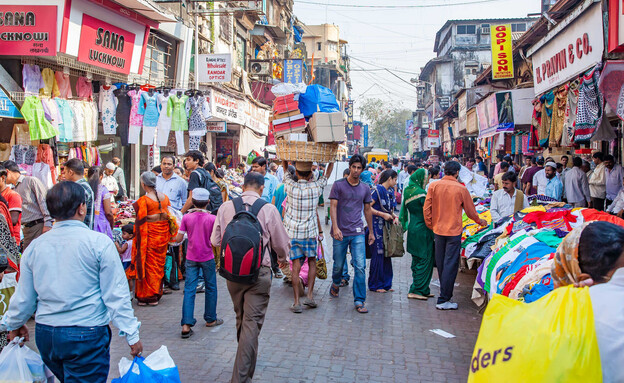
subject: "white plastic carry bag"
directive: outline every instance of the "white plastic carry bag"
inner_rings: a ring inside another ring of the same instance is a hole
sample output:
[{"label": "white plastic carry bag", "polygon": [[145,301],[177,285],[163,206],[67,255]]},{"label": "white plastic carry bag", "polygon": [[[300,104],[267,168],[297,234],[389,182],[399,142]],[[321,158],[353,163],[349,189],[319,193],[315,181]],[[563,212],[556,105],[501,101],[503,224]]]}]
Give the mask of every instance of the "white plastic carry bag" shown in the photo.
[{"label": "white plastic carry bag", "polygon": [[41,383],[54,381],[51,373],[44,364],[39,354],[38,354],[26,346],[19,347],[24,338],[16,338],[6,346],[0,354],[0,382],[23,383]]}]

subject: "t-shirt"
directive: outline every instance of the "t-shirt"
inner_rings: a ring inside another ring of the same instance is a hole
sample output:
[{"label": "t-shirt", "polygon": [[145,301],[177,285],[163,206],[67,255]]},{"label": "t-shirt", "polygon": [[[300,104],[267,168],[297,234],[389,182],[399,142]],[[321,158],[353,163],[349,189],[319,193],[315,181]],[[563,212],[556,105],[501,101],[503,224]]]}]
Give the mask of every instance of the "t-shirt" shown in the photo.
[{"label": "t-shirt", "polygon": [[210,239],[216,218],[215,216],[206,211],[193,211],[183,217],[178,233],[186,233],[188,237],[187,260],[198,262],[205,262],[214,259],[214,256]]},{"label": "t-shirt", "polygon": [[125,242],[128,246],[125,252],[121,254],[121,261],[124,262],[130,262],[132,258],[132,239],[129,240]]},{"label": "t-shirt", "polygon": [[12,226],[12,222],[7,222],[9,226],[11,234],[15,238],[18,245],[20,244],[21,213],[22,211],[22,199],[20,195],[16,192],[7,187],[2,193],[2,196],[8,203],[9,212],[17,211],[20,212],[19,218],[17,224]]},{"label": "t-shirt", "polygon": [[[532,166],[525,171],[521,180],[523,184],[526,184],[530,182],[531,182],[532,184],[534,175],[539,171],[543,169],[543,167],[536,166]],[[531,190],[529,194],[536,194],[536,186],[534,185],[533,184]]]},{"label": "t-shirt", "polygon": [[329,199],[334,199],[338,201],[337,212],[337,220],[336,224],[344,236],[364,235],[364,227],[362,217],[362,211],[365,204],[372,203],[371,192],[369,187],[360,181],[356,186],[351,185],[346,178],[342,178],[334,183],[330,192]]}]

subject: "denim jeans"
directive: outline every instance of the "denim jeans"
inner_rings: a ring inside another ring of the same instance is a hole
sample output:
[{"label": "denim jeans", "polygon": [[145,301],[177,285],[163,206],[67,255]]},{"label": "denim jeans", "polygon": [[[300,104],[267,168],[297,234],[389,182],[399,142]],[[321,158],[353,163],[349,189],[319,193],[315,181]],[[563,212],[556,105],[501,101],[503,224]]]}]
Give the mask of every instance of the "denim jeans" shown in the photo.
[{"label": "denim jeans", "polygon": [[40,324],[36,324],[36,344],[44,363],[62,383],[97,382],[106,382],[110,366],[110,353],[111,331],[109,326],[83,327],[73,326],[61,326],[55,327]]},{"label": "denim jeans", "polygon": [[342,242],[333,238],[333,267],[332,280],[335,285],[339,285],[343,276],[343,270],[346,263],[346,259],[347,249],[351,249],[352,263],[354,271],[353,288],[354,300],[355,304],[364,303],[366,299],[366,288],[365,275],[366,263],[365,236],[363,235],[344,236]]},{"label": "denim jeans", "polygon": [[205,282],[205,296],[204,319],[207,323],[215,321],[217,317],[216,313],[217,299],[216,266],[215,259],[203,262],[197,262],[189,260],[186,261],[186,278],[185,283],[181,325],[187,325],[194,326],[196,322],[194,315],[195,299],[199,273],[202,270]]}]

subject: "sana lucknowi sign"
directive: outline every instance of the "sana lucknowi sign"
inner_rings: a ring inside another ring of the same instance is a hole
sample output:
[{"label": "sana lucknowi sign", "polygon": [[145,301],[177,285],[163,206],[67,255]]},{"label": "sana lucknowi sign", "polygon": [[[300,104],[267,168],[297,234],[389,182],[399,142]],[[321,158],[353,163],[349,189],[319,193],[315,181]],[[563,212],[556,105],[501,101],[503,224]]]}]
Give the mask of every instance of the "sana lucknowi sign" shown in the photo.
[{"label": "sana lucknowi sign", "polygon": [[129,74],[130,70],[135,38],[135,34],[129,32],[88,15],[83,14],[80,42],[78,54],[78,61],[86,63],[106,69],[125,74]]},{"label": "sana lucknowi sign", "polygon": [[57,6],[31,5],[3,5],[0,9],[0,55],[47,56],[54,56],[57,52],[57,43],[56,39],[57,25]]}]

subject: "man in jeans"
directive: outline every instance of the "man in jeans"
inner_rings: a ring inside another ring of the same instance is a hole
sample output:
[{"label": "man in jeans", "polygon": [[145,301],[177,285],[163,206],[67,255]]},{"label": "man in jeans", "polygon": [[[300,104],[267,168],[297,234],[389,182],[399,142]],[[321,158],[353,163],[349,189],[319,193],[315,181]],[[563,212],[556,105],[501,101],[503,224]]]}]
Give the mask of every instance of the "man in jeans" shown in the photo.
[{"label": "man in jeans", "polygon": [[23,255],[20,265],[21,277],[6,314],[2,319],[2,327],[9,331],[9,338],[22,337],[29,340],[29,332],[26,323],[35,313],[36,329],[36,344],[44,363],[61,382],[106,382],[110,366],[111,321],[119,330],[119,336],[125,336],[133,356],[140,355],[143,349],[138,335],[140,324],[134,315],[125,273],[114,243],[104,234],[88,229],[83,222],[86,212],[84,188],[73,182],[60,182],[47,192],[46,201],[51,216],[57,221],[52,229],[33,241]]},{"label": "man in jeans", "polygon": [[216,265],[210,239],[216,217],[206,210],[209,204],[210,193],[205,189],[196,187],[193,191],[193,208],[183,217],[176,241],[181,242],[186,233],[188,237],[188,244],[186,264],[186,276],[181,324],[182,328],[181,336],[184,340],[193,334],[191,327],[195,326],[194,311],[196,290],[200,270],[202,270],[205,283],[205,296],[204,319],[208,328],[223,324],[223,320],[216,317],[217,296]]},{"label": "man in jeans", "polygon": [[[369,228],[372,227],[372,212],[371,207],[372,199],[369,187],[360,181],[360,176],[366,163],[364,157],[356,154],[352,156],[349,162],[349,176],[335,182],[329,195],[330,203],[330,212],[332,223],[331,234],[333,238],[333,258],[334,262],[330,292],[333,297],[338,297],[340,284],[343,277],[343,268],[345,264],[347,249],[350,248],[354,273],[353,289],[355,308],[360,314],[369,312],[365,305],[366,295],[365,271],[366,265],[365,234],[362,218],[362,210]],[[371,245],[375,240],[374,233],[370,231],[368,241]]]},{"label": "man in jeans", "polygon": [[[294,313],[302,313],[303,309],[299,299],[300,292],[298,287],[300,270],[307,258],[309,268],[308,279],[308,295],[302,300],[304,305],[314,309],[318,306],[313,298],[314,283],[316,276],[316,261],[318,240],[321,239],[322,233],[319,229],[317,211],[318,200],[327,184],[327,179],[324,175],[313,181],[312,162],[295,162],[297,182],[288,170],[288,162],[283,160],[285,190],[287,197],[287,203],[284,216],[284,224],[291,239],[291,245],[290,258],[292,262],[292,276],[294,296],[294,302],[290,309]],[[328,175],[332,173],[333,163],[328,167]]]},{"label": "man in jeans", "polygon": [[455,161],[446,162],[444,170],[445,176],[440,180],[430,185],[423,208],[425,223],[434,233],[435,241],[435,261],[440,282],[440,294],[438,298],[436,308],[442,310],[457,309],[457,303],[450,301],[453,294],[454,284],[457,275],[459,263],[462,227],[462,210],[466,212],[468,217],[482,226],[486,226],[487,222],[479,217],[467,188],[458,182],[457,178],[462,165]]},{"label": "man in jeans", "polygon": [[[252,284],[244,284],[227,281],[227,285],[233,304],[236,315],[236,322],[238,346],[231,383],[251,382],[254,374],[258,350],[258,339],[264,320],[270,297],[271,279],[271,263],[270,248],[276,252],[279,264],[282,268],[286,265],[290,247],[290,240],[281,220],[279,213],[276,207],[269,203],[262,207],[258,213],[257,218],[262,228],[262,242],[264,247],[262,261],[257,281]],[[226,227],[232,220],[236,212],[233,202],[231,200],[224,203],[219,210],[211,237],[211,243],[216,247],[220,247]],[[242,199],[244,204],[251,206],[259,199],[262,194],[264,185],[264,176],[256,172],[249,172],[244,179]]]}]

